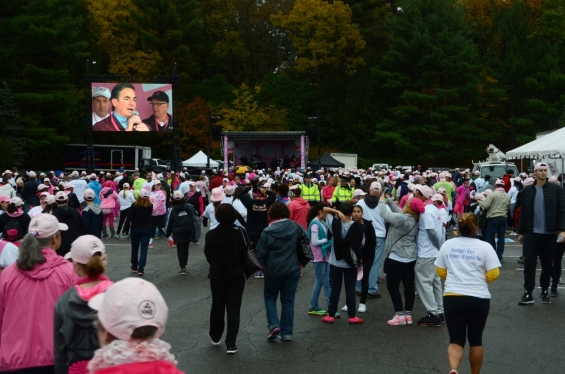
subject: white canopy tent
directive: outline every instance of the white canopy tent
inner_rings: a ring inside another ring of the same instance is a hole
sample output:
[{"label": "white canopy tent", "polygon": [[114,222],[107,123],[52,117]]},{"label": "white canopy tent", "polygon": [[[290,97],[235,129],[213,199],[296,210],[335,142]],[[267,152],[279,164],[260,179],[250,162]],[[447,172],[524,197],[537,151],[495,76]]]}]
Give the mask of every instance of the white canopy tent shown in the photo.
[{"label": "white canopy tent", "polygon": [[510,151],[506,152],[507,159],[522,159],[526,158],[539,160],[546,159],[565,158],[565,128],[560,129]]},{"label": "white canopy tent", "polygon": [[[190,158],[189,159],[182,162],[183,167],[188,167],[203,168],[207,167],[208,157],[204,152],[200,151],[194,155]],[[219,163],[210,158],[210,167],[213,168],[217,168],[219,165]]]}]

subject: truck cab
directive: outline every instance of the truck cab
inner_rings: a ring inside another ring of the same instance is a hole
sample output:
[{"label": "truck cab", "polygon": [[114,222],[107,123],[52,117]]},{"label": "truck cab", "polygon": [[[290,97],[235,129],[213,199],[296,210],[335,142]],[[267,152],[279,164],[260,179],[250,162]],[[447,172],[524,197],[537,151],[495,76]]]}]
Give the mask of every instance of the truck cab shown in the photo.
[{"label": "truck cab", "polygon": [[139,169],[141,173],[153,172],[157,173],[161,173],[165,171],[166,171],[167,167],[163,165],[159,165],[156,160],[157,159],[149,159],[145,158],[140,161],[139,165]]},{"label": "truck cab", "polygon": [[502,178],[508,169],[513,170],[515,177],[520,173],[514,163],[508,162],[507,163],[505,154],[492,144],[491,143],[486,150],[489,156],[486,160],[475,163],[473,162],[474,165],[472,171],[473,178],[476,178],[475,172],[479,171],[481,179],[488,175],[494,180],[497,178]]}]

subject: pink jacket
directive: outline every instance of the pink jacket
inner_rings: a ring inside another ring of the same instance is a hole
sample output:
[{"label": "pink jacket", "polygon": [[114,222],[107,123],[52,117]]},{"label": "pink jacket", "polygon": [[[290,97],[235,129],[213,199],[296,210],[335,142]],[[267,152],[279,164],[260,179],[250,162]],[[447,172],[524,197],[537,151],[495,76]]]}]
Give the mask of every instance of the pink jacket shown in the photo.
[{"label": "pink jacket", "polygon": [[466,197],[470,197],[470,191],[471,191],[469,187],[465,187],[463,184],[462,186],[458,187],[456,191],[457,191],[457,196],[455,202],[456,203],[462,205],[464,204]]},{"label": "pink jacket", "polygon": [[167,361],[159,360],[161,361],[138,362],[126,364],[119,365],[95,371],[94,373],[101,374],[185,374],[176,368],[175,365]]},{"label": "pink jacket", "polygon": [[160,216],[165,214],[167,209],[166,208],[166,193],[162,190],[157,190],[150,193],[150,199],[153,205],[153,216]]},{"label": "pink jacket", "polygon": [[114,209],[118,198],[118,196],[115,189],[113,188],[107,187],[103,187],[99,195],[100,200],[101,202],[100,207],[103,209]]},{"label": "pink jacket", "polygon": [[54,308],[56,302],[62,294],[70,288],[78,281],[78,277],[74,271],[72,263],[57,255],[55,251],[48,248],[40,250],[47,261],[42,264],[36,265],[34,269],[29,271],[21,271],[13,263],[0,274],[0,371],[9,371],[42,366],[54,365],[54,338],[53,334]]}]

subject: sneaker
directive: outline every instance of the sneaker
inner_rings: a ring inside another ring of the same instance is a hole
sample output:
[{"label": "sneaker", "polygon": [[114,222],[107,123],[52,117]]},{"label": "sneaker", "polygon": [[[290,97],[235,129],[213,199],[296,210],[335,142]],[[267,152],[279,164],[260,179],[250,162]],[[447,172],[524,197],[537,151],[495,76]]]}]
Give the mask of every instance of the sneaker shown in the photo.
[{"label": "sneaker", "polygon": [[144,272],[142,271],[138,271],[138,276],[143,277],[144,276]]},{"label": "sneaker", "polygon": [[322,317],[322,322],[325,323],[330,324],[334,324],[335,320],[334,317],[328,315],[323,318]]},{"label": "sneaker", "polygon": [[264,276],[262,272],[255,272],[254,274],[254,278],[256,279],[260,279],[265,277]]},{"label": "sneaker", "polygon": [[161,239],[160,238],[160,236],[156,236],[152,239],[157,240]]},{"label": "sneaker", "polygon": [[219,339],[217,342],[213,340],[213,339],[210,335],[209,333],[209,335],[210,339],[213,345],[216,346],[220,344],[220,343]]},{"label": "sneaker", "polygon": [[117,234],[112,237],[115,239],[120,239],[120,235]]},{"label": "sneaker", "polygon": [[387,321],[387,324],[390,325],[394,326],[401,325],[406,325],[406,321],[405,316],[396,314],[395,315],[392,319]]},{"label": "sneaker", "polygon": [[227,347],[227,354],[234,354],[238,351],[237,347]]},{"label": "sneaker", "polygon": [[439,326],[441,325],[441,321],[439,317],[434,315],[430,313],[431,314],[429,314],[418,321],[418,326],[426,326],[430,327]]},{"label": "sneaker", "polygon": [[420,297],[417,291],[415,293],[415,297],[418,298]]},{"label": "sneaker", "polygon": [[358,312],[362,313],[366,312],[366,305],[362,303],[360,303],[358,308]]},{"label": "sneaker", "polygon": [[149,243],[148,246],[148,248],[152,248],[155,246],[151,243]]},{"label": "sneaker", "polygon": [[363,324],[364,322],[363,320],[358,317],[352,317],[354,318],[349,318],[348,323],[351,325],[359,324]]},{"label": "sneaker", "polygon": [[541,296],[542,304],[551,304],[551,299],[549,294],[546,289],[546,291],[542,292]]},{"label": "sneaker", "polygon": [[179,274],[184,275],[186,275],[186,269],[180,269],[179,272]]},{"label": "sneaker", "polygon": [[121,237],[125,239],[129,239],[131,237],[128,235],[122,235]]},{"label": "sneaker", "polygon": [[138,269],[136,268],[130,267],[130,268],[133,273],[137,273],[138,271]]},{"label": "sneaker", "polygon": [[277,337],[280,333],[280,328],[278,327],[273,327],[275,328],[271,329],[267,337],[267,340],[270,341],[275,341]]},{"label": "sneaker", "polygon": [[169,241],[169,245],[171,249],[172,248],[174,247],[174,240],[172,239],[167,240]]},{"label": "sneaker", "polygon": [[522,264],[526,263],[525,262],[525,261],[524,257],[519,257],[519,260],[518,258],[517,263]]},{"label": "sneaker", "polygon": [[377,281],[377,283],[382,283],[386,282],[386,279],[385,278],[381,278],[379,277]]},{"label": "sneaker", "polygon": [[451,374],[458,374],[460,373],[456,370],[452,370],[448,373]]},{"label": "sneaker", "polygon": [[524,294],[519,302],[520,305],[524,305],[533,304],[534,302],[534,300],[530,293],[527,291],[525,291]]},{"label": "sneaker", "polygon": [[279,335],[279,337],[282,341],[287,342],[291,341],[292,339],[292,335]]},{"label": "sneaker", "polygon": [[336,312],[334,316],[334,318],[340,318],[340,313],[338,312]]},{"label": "sneaker", "polygon": [[411,325],[413,322],[412,316],[410,315],[404,315],[404,316],[406,323],[406,324]]},{"label": "sneaker", "polygon": [[361,291],[356,290],[355,293],[357,296],[361,296]]},{"label": "sneaker", "polygon": [[438,315],[439,318],[442,324],[445,323],[445,315],[442,313]]},{"label": "sneaker", "polygon": [[370,299],[381,298],[381,294],[378,292],[374,293],[375,294],[371,293],[368,293],[367,295],[367,299]]},{"label": "sneaker", "polygon": [[322,309],[318,306],[314,308],[309,308],[309,310],[308,314],[311,315],[317,315],[322,316],[327,314],[325,310]]},{"label": "sneaker", "polygon": [[345,312],[349,311],[348,310],[348,308],[346,304],[344,307],[343,306],[341,310]]},{"label": "sneaker", "polygon": [[551,297],[558,297],[558,292],[556,288],[551,288]]}]

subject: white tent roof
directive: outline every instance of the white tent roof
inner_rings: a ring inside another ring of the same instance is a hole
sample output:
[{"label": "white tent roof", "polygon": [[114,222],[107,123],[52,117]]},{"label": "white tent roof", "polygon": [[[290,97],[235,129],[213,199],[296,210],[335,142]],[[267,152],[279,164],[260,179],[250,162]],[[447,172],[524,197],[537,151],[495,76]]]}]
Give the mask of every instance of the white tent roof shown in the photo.
[{"label": "white tent roof", "polygon": [[[193,167],[202,168],[207,167],[208,156],[204,153],[204,152],[200,151],[194,155],[190,158],[189,159],[182,162],[183,167]],[[210,167],[216,168],[219,166],[218,162],[214,161],[211,157],[210,160]]]},{"label": "white tent roof", "polygon": [[515,159],[530,158],[535,159],[558,158],[565,158],[565,128],[560,129],[515,149],[505,153],[508,159]]}]

